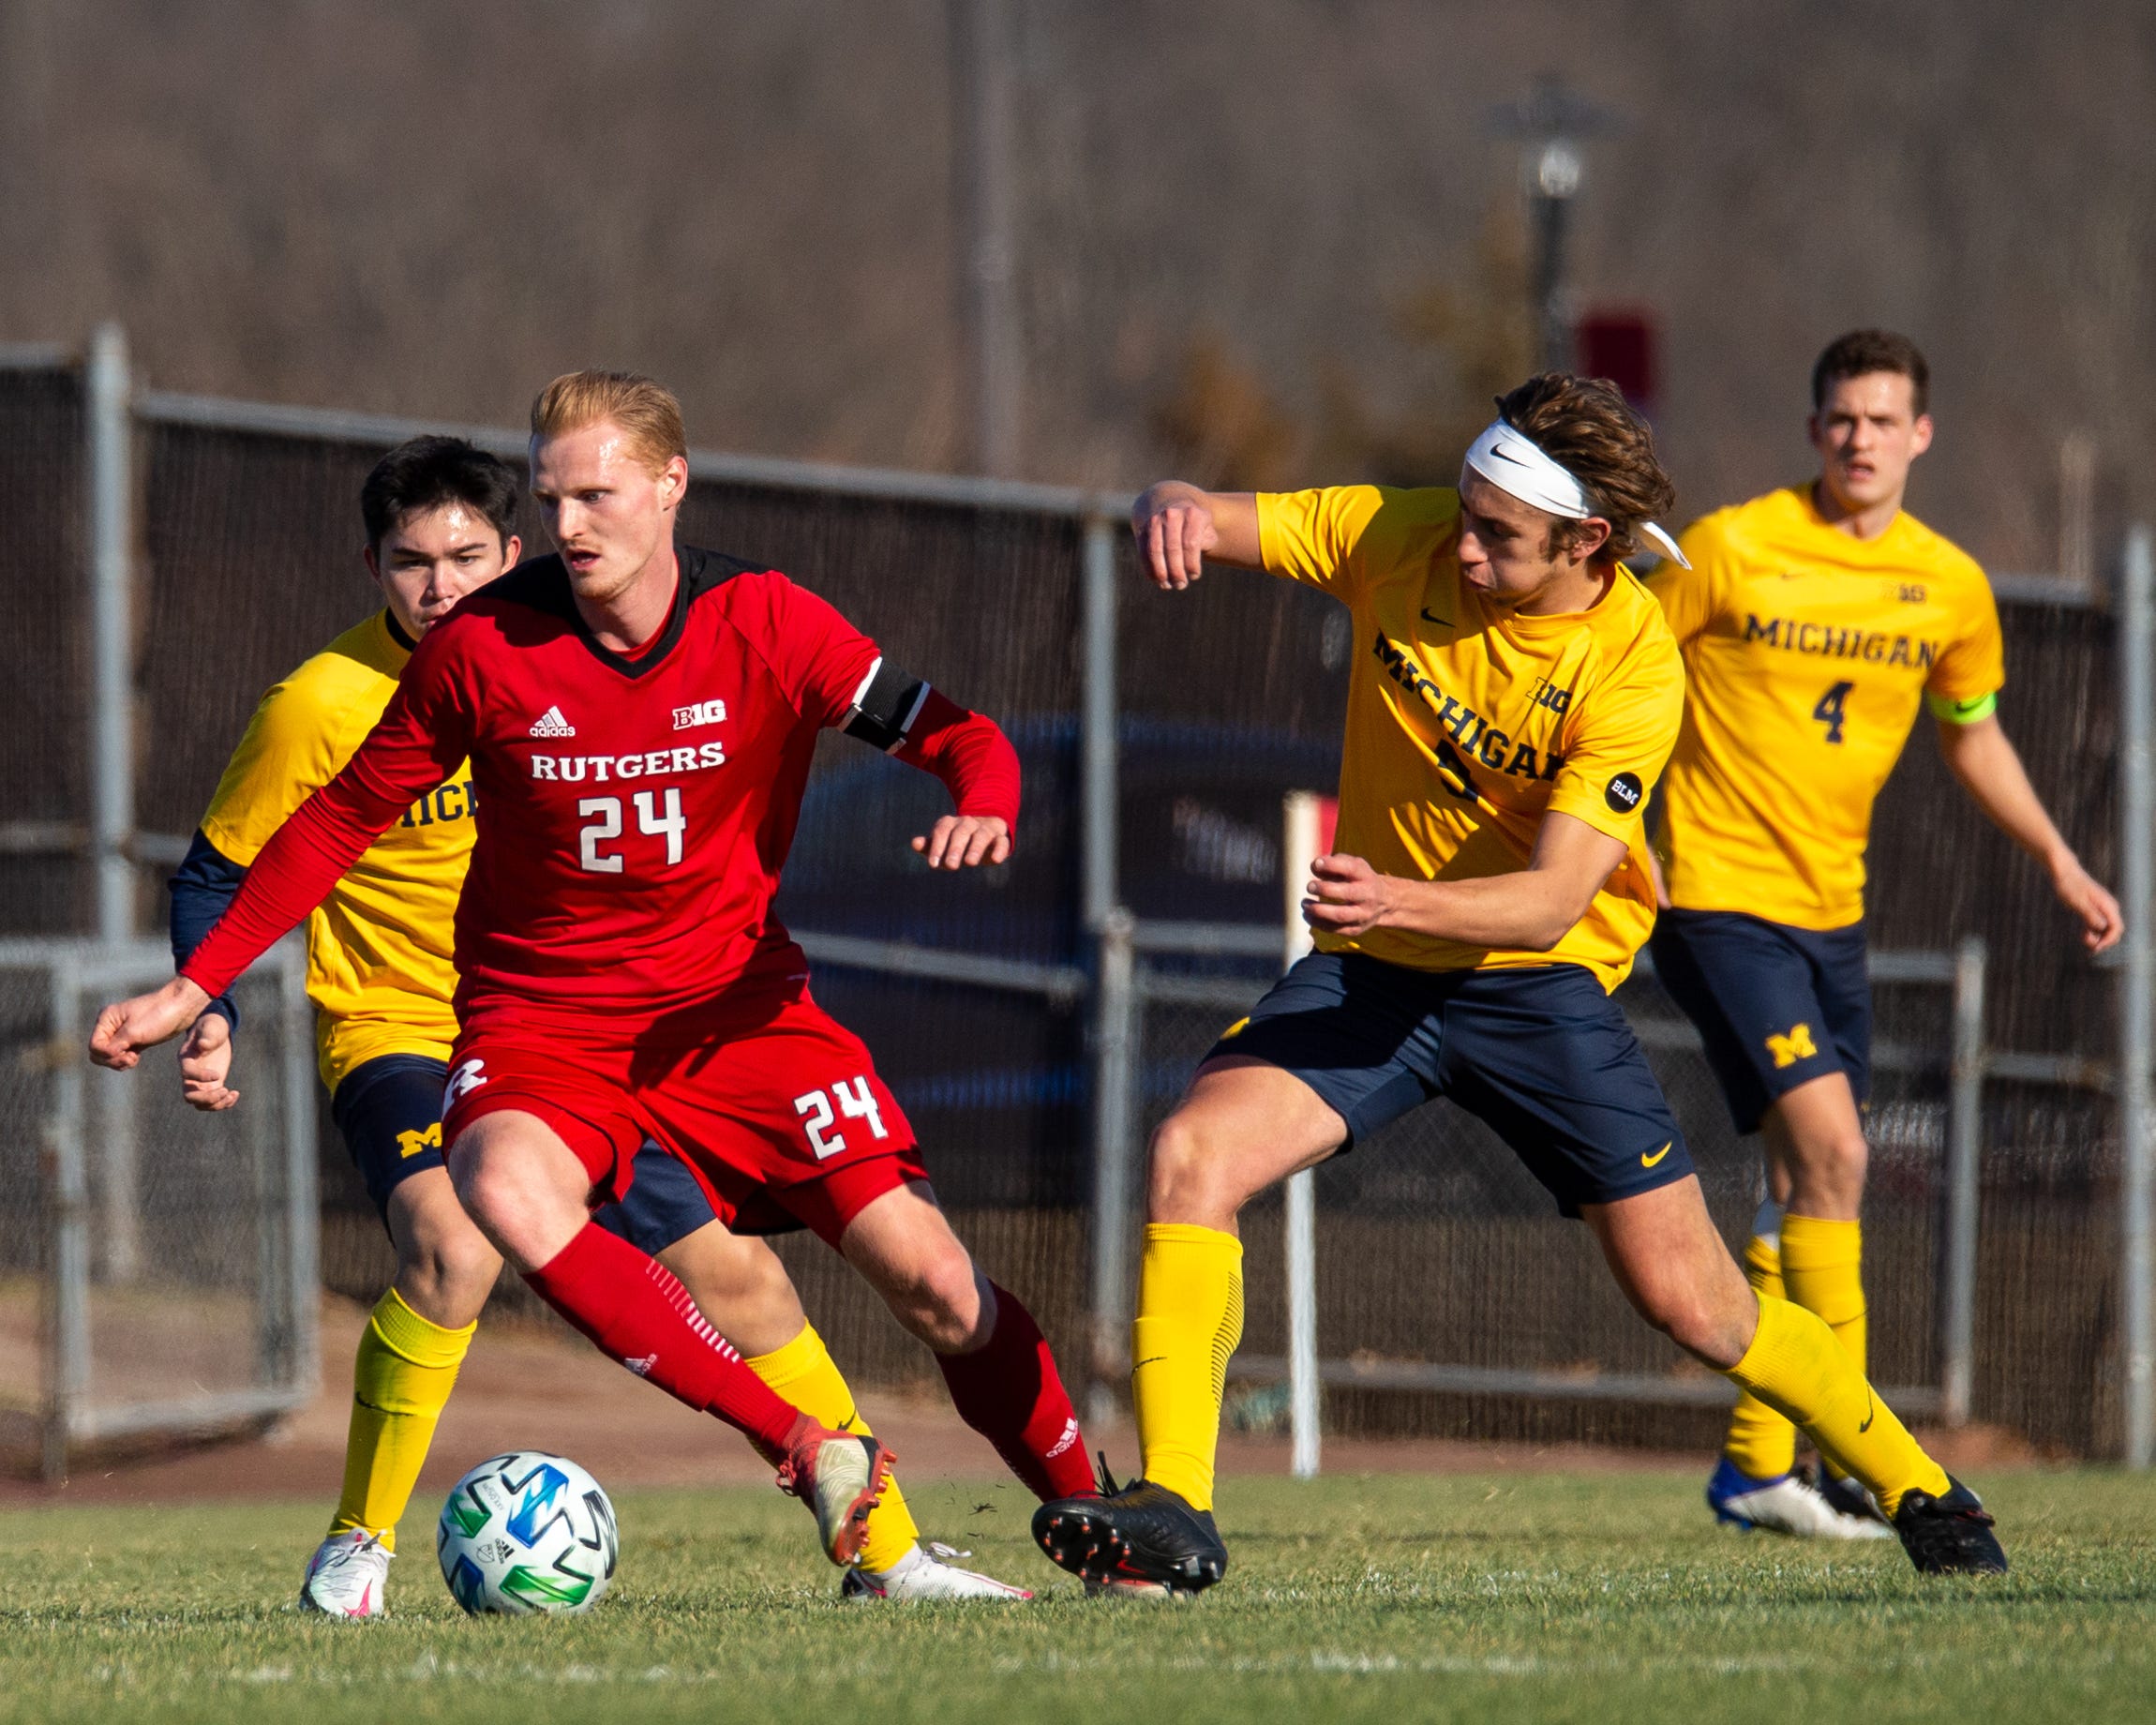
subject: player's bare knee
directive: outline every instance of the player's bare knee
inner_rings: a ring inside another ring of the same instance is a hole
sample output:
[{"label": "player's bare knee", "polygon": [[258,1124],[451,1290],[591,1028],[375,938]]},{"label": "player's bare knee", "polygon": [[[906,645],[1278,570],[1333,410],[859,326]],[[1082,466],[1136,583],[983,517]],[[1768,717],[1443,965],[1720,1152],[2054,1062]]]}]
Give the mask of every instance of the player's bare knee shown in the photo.
[{"label": "player's bare knee", "polygon": [[910,1329],[932,1348],[941,1353],[964,1353],[985,1342],[984,1298],[978,1271],[964,1248],[954,1241],[928,1252],[910,1268],[903,1288],[893,1300],[893,1309]]},{"label": "player's bare knee", "polygon": [[552,1257],[583,1222],[580,1217],[574,1222],[554,1213],[559,1208],[544,1178],[510,1145],[472,1132],[460,1139],[448,1157],[451,1175],[459,1202],[485,1239],[521,1269],[536,1268]]},{"label": "player's bare knee", "polygon": [[1834,1216],[1854,1214],[1863,1193],[1868,1170],[1868,1144],[1860,1129],[1820,1135],[1791,1147],[1789,1170],[1790,1189],[1786,1208],[1797,1213]]},{"label": "player's bare knee", "polygon": [[1689,1354],[1716,1370],[1727,1370],[1743,1357],[1755,1307],[1747,1292],[1742,1308],[1712,1292],[1678,1280],[1637,1288],[1632,1302],[1647,1322]]},{"label": "player's bare knee", "polygon": [[502,1258],[477,1227],[470,1223],[435,1241],[430,1250],[430,1268],[446,1302],[472,1314],[458,1321],[471,1322],[484,1304],[502,1269]]},{"label": "player's bare knee", "polygon": [[1239,1190],[1228,1149],[1190,1110],[1179,1110],[1161,1124],[1153,1136],[1149,1157],[1148,1214],[1152,1221],[1218,1226],[1234,1216],[1249,1194]]},{"label": "player's bare knee", "polygon": [[401,1293],[421,1315],[444,1328],[457,1328],[476,1321],[500,1273],[502,1258],[475,1226],[467,1222],[459,1232],[416,1243],[401,1252],[397,1282]]}]

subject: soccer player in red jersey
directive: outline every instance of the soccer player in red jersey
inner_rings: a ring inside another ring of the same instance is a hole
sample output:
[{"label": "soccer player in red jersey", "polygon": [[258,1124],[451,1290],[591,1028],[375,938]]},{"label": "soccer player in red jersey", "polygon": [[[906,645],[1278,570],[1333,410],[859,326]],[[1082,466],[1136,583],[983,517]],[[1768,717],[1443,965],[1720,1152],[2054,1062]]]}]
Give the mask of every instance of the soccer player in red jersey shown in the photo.
[{"label": "soccer player in red jersey", "polygon": [[936,1355],[959,1412],[1044,1501],[1092,1490],[1079,1426],[1047,1345],[1025,1307],[978,1271],[934,1199],[913,1133],[861,1043],[810,998],[805,957],[771,912],[818,730],[836,727],[943,779],[957,808],[913,844],[934,869],[1000,863],[1009,856],[1020,789],[1016,755],[997,727],[889,665],[832,608],[774,572],[674,542],[689,474],[679,404],[651,379],[591,370],[556,379],[533,404],[531,488],[560,553],[525,565],[467,599],[421,640],[382,720],[341,772],[270,837],[228,911],[169,985],[101,1012],[92,1058],[118,1069],[180,1030],[322,897],[414,798],[470,758],[479,831],[457,920],[459,1033],[442,1111],[451,1174],[469,1214],[535,1290],[611,1358],[750,1436],[815,1509],[834,1562],[850,1563],[889,1462],[876,1439],[827,1431],[775,1395],[700,1318],[680,1283],[651,1257],[591,1222],[591,1208],[626,1191],[637,1148],[650,1136],[687,1162],[727,1225],[749,1232],[809,1226],[844,1254]]}]

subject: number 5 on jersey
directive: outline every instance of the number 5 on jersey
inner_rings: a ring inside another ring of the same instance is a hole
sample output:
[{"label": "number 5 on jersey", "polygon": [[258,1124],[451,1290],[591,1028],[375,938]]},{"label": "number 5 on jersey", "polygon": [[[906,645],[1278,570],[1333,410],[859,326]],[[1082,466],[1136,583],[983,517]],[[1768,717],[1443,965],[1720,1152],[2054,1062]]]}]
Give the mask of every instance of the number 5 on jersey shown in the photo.
[{"label": "number 5 on jersey", "polygon": [[[626,861],[621,851],[601,852],[600,845],[622,834],[622,809],[620,798],[583,798],[577,804],[578,817],[587,822],[579,831],[579,863],[586,872],[621,874]],[[679,788],[669,787],[664,790],[664,815],[653,791],[636,791],[632,798],[640,833],[666,838],[666,867],[671,867],[682,862],[685,821]]]},{"label": "number 5 on jersey", "polygon": [[[838,1154],[848,1148],[845,1132],[832,1130],[839,1115],[848,1119],[865,1119],[876,1140],[889,1136],[867,1077],[863,1075],[834,1083],[828,1090],[815,1089],[794,1099],[795,1113],[803,1120],[807,1141],[819,1162]],[[832,1098],[838,1099],[835,1112]]]}]

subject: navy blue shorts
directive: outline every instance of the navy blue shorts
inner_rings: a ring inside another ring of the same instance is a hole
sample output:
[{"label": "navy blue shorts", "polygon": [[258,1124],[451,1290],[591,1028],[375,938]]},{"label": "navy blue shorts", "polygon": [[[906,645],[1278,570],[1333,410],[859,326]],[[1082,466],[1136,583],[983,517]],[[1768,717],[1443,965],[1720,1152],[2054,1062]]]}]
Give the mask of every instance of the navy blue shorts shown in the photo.
[{"label": "navy blue shorts", "polygon": [[[443,1167],[442,1103],[448,1068],[444,1062],[419,1056],[389,1055],[361,1063],[344,1077],[332,1097],[332,1115],[384,1225],[390,1194],[399,1183],[420,1170]],[[636,1157],[634,1182],[628,1199],[603,1207],[592,1218],[609,1231],[653,1255],[716,1219],[711,1203],[684,1163],[648,1141]]]},{"label": "navy blue shorts", "polygon": [[1658,981],[1699,1029],[1739,1133],[1756,1132],[1772,1103],[1801,1084],[1838,1071],[1846,1075],[1860,1104],[1869,1095],[1871,1008],[1864,922],[1827,932],[1808,930],[1738,912],[1673,909],[1661,912],[1649,947]]},{"label": "navy blue shorts", "polygon": [[1565,963],[1514,969],[1424,972],[1355,954],[1313,953],[1297,962],[1206,1057],[1248,1056],[1280,1067],[1310,1085],[1348,1125],[1346,1148],[1439,1095],[1446,1096],[1494,1129],[1571,1217],[1584,1205],[1615,1202],[1680,1180],[1695,1171],[1681,1132],[1622,1012],[1589,970]]}]

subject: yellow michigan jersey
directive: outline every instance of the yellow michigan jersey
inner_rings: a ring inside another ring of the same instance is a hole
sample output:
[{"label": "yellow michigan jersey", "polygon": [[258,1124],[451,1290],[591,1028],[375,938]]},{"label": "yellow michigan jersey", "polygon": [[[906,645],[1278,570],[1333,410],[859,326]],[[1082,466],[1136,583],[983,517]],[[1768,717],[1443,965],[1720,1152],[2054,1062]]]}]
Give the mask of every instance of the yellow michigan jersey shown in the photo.
[{"label": "yellow michigan jersey", "polygon": [[[454,1010],[453,921],[476,832],[469,766],[412,807],[362,858],[308,919],[308,993],[318,1011],[318,1056],[322,1078],[332,1090],[361,1062],[390,1054],[413,1054],[446,1060],[457,1028]],[[224,857],[249,867],[273,832],[310,794],[340,770],[386,708],[412,649],[384,611],[350,629],[266,693],[223,774],[201,831]]]},{"label": "yellow michigan jersey", "polygon": [[1996,607],[1981,567],[1950,542],[1904,513],[1877,539],[1861,541],[1820,519],[1807,486],[1778,490],[1703,518],[1681,537],[1691,570],[1667,562],[1651,582],[1684,654],[1690,683],[1684,724],[1666,778],[1663,843],[1671,903],[1685,909],[1741,911],[1815,931],[1849,926],[1864,916],[1864,854],[1874,802],[1899,756],[1926,694],[1981,716],[2003,682],[2003,651]]},{"label": "yellow michigan jersey", "polygon": [[1647,800],[1678,733],[1684,687],[1680,658],[1658,608],[1630,573],[1621,570],[1608,593],[1585,613],[1526,617],[1489,604],[1462,578],[1458,554],[1460,500],[1453,488],[1395,489],[1363,486],[1257,497],[1264,567],[1334,594],[1352,611],[1355,641],[1335,847],[1389,875],[1433,879],[1476,878],[1520,870],[1528,863],[1545,813],[1564,812],[1626,844],[1628,853],[1580,921],[1549,952],[1481,948],[1386,928],[1353,939],[1319,933],[1320,950],[1354,952],[1430,971],[1578,963],[1610,989],[1622,981],[1654,924],[1654,901],[1641,822]]}]

